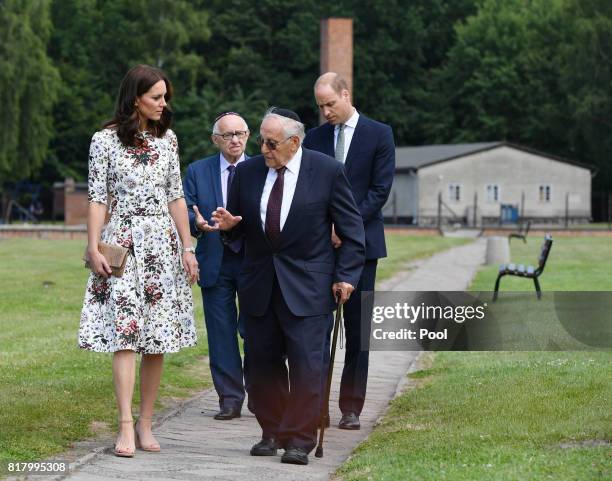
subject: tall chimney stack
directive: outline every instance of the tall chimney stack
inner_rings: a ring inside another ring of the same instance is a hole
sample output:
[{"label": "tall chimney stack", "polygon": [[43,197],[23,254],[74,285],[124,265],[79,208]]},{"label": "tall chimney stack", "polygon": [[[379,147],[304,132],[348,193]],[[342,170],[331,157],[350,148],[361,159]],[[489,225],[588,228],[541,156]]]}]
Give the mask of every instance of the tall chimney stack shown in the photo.
[{"label": "tall chimney stack", "polygon": [[[345,78],[348,84],[351,95],[353,98],[353,20],[350,18],[329,18],[321,20],[321,34],[320,41],[321,45],[320,60],[320,74],[330,71],[334,71]],[[325,122],[324,118],[320,115],[320,123]]]}]

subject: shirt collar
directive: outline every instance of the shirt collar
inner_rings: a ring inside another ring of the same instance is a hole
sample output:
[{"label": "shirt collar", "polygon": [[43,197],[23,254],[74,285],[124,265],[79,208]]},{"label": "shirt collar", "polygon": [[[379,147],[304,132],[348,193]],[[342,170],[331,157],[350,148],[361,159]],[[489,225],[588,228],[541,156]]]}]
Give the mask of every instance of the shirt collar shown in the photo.
[{"label": "shirt collar", "polygon": [[[226,170],[229,165],[231,165],[224,156],[222,152],[220,152],[220,171],[222,172]],[[235,164],[236,166],[245,159],[245,157],[244,152]]]},{"label": "shirt collar", "polygon": [[300,146],[292,158],[285,166],[292,174],[298,174],[300,169],[302,154],[302,150],[301,146]]},{"label": "shirt collar", "polygon": [[[359,117],[359,113],[355,108],[353,113],[349,119],[344,123],[345,127],[350,127],[354,129],[356,128],[358,121]],[[339,129],[339,125],[336,125],[335,128],[337,130]]]}]

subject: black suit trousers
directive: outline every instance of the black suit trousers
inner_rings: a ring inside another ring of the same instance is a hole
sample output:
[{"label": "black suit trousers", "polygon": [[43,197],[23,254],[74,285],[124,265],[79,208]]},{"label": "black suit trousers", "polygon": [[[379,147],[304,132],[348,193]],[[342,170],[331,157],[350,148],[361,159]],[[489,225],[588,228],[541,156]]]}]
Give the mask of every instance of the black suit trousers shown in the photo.
[{"label": "black suit trousers", "polygon": [[324,375],[324,351],[328,332],[332,322],[332,314],[304,317],[293,316],[287,305],[278,282],[275,277],[270,304],[263,316],[253,316],[242,311],[245,318],[246,336],[249,341],[249,363],[250,385],[249,394],[256,417],[263,431],[263,437],[275,437],[281,447],[293,446],[301,448],[309,452],[315,447],[321,399],[321,386]]},{"label": "black suit trousers", "polygon": [[368,296],[368,301],[362,304],[361,291],[374,291],[377,265],[377,259],[366,260],[358,286],[344,306],[344,320],[346,343],[345,357],[340,390],[339,406],[342,413],[353,412],[359,415],[362,410],[366,395],[369,360],[369,340],[371,329],[371,318],[373,297]]}]

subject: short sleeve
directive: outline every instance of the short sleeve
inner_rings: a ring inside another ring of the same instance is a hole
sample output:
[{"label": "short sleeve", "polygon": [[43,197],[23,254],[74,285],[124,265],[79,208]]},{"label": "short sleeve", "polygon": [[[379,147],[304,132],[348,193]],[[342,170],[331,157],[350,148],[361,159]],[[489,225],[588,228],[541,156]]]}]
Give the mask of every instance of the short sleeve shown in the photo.
[{"label": "short sleeve", "polygon": [[172,130],[167,130],[167,137],[170,144],[170,156],[169,165],[165,188],[166,192],[167,201],[170,202],[179,198],[183,198],[184,194],[181,179],[180,164],[177,138],[175,134]]},{"label": "short sleeve", "polygon": [[88,184],[88,198],[89,202],[97,202],[107,204],[107,193],[108,187],[107,180],[109,160],[109,154],[108,137],[101,132],[96,132],[92,138],[89,151]]}]

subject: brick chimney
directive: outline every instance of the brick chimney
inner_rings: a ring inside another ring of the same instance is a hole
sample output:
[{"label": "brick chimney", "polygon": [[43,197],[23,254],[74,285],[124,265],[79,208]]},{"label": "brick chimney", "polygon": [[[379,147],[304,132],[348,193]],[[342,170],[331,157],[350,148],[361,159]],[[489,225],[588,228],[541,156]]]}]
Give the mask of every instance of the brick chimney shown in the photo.
[{"label": "brick chimney", "polygon": [[[350,18],[329,18],[321,20],[320,28],[321,34],[320,39],[321,46],[320,57],[320,74],[330,71],[338,72],[347,81],[352,97],[353,95],[353,20]],[[324,123],[324,118],[320,115],[320,122]]]}]

